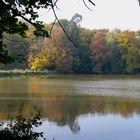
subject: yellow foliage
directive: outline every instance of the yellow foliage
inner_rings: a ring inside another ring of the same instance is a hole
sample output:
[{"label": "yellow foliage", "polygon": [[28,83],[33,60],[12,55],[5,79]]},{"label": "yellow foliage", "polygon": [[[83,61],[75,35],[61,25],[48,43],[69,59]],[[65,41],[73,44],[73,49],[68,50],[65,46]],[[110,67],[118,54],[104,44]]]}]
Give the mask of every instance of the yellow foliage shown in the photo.
[{"label": "yellow foliage", "polygon": [[48,60],[46,56],[44,55],[40,55],[42,54],[39,55],[35,57],[34,58],[31,54],[29,61],[30,59],[29,64],[30,69],[35,70],[44,70],[48,64]]}]

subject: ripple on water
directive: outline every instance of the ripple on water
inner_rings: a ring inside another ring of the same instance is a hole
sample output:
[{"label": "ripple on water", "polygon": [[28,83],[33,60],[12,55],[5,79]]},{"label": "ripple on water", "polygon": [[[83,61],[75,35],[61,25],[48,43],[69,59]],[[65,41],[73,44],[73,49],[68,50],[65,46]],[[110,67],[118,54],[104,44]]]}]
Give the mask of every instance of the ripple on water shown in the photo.
[{"label": "ripple on water", "polygon": [[126,80],[103,80],[99,81],[77,81],[79,82],[75,83],[75,87],[78,93],[82,94],[91,95],[109,96],[122,97],[127,97],[140,98],[140,81],[138,80],[124,81]]}]

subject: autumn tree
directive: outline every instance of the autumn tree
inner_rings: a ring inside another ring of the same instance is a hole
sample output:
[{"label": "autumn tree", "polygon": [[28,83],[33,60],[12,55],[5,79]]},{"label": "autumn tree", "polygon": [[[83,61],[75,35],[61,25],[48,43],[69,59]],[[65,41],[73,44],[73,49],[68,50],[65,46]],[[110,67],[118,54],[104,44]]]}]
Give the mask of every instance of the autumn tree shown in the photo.
[{"label": "autumn tree", "polygon": [[[131,31],[124,31],[122,32],[121,32],[117,34],[116,35],[117,46],[116,47],[119,51],[121,57],[120,58],[119,62],[120,64],[118,65],[122,66],[118,69],[122,70],[120,71],[124,73],[133,71],[132,68],[133,69],[132,67],[133,63],[132,66],[130,63],[133,61],[130,62],[130,57],[131,57],[131,60],[135,58],[132,58],[133,57],[135,57],[131,54],[128,54],[131,52],[132,54],[132,51],[133,51],[137,48],[138,42],[138,40],[136,38],[135,32]],[[130,69],[130,65],[131,65],[131,67]],[[132,56],[128,56],[131,55],[132,55]]]},{"label": "autumn tree", "polygon": [[107,45],[107,44],[106,40],[104,36],[101,32],[97,32],[95,35],[94,37],[93,35],[91,46],[91,57],[93,65],[93,73],[103,73],[103,68],[106,64],[108,60],[109,56]]},{"label": "autumn tree", "polygon": [[[82,19],[82,16],[78,14],[75,14],[69,21],[64,19],[60,20],[61,25],[63,27],[67,34],[64,34],[63,37],[63,41],[62,39],[63,45],[62,45],[67,51],[67,53],[71,56],[72,64],[71,62],[72,71],[77,72],[83,69],[80,68],[81,61],[80,63],[81,59],[81,57],[79,55],[79,50],[81,46],[80,43],[80,23]],[[58,23],[56,24],[59,28],[61,26]]]},{"label": "autumn tree", "polygon": [[69,21],[64,19],[62,20],[60,20],[60,22],[64,29],[67,33],[67,34],[74,42],[74,43],[70,41],[68,37],[65,34],[63,37],[63,47],[64,45],[67,51],[70,52],[72,60],[72,71],[75,73],[90,73],[92,72],[91,69],[92,68],[91,63],[89,48],[90,40],[91,42],[90,38],[91,32],[89,30],[85,30],[80,27],[80,23],[82,20],[82,16],[78,14],[75,14]]},{"label": "autumn tree", "polygon": [[[71,70],[71,56],[69,50],[70,49],[66,47],[63,40],[64,33],[60,27],[56,26],[54,26],[52,31],[51,33],[51,37],[49,38],[43,38],[43,41],[41,38],[41,41],[37,40],[39,41],[35,40],[37,41],[39,46],[36,48],[40,48],[40,50],[33,52],[33,50],[30,50],[29,59],[29,66],[31,69],[38,70],[45,70],[43,69],[51,70],[55,70],[61,72],[65,72],[63,73],[70,72]],[[41,61],[42,59],[42,63]],[[40,47],[41,46],[43,47]],[[34,48],[35,50],[35,47]]]},{"label": "autumn tree", "polygon": [[62,72],[66,73],[72,71],[72,57],[70,48],[69,44],[71,43],[67,42],[67,39],[61,27],[57,26],[55,26],[52,31],[52,35],[51,38],[45,39],[46,40],[45,42],[47,55],[50,63],[50,69],[52,65],[56,71]]}]

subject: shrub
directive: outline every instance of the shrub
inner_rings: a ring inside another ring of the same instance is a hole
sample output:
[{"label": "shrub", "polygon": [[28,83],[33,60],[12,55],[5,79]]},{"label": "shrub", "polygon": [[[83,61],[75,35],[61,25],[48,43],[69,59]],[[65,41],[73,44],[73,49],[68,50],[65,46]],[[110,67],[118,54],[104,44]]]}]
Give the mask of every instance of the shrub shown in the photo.
[{"label": "shrub", "polygon": [[21,115],[17,116],[15,120],[11,120],[5,123],[1,123],[0,136],[0,140],[37,140],[41,137],[43,137],[43,132],[36,132],[32,129],[35,127],[37,127],[43,124],[42,123],[40,120],[40,115],[38,114],[39,115],[35,115],[35,117],[30,118],[26,118]]}]

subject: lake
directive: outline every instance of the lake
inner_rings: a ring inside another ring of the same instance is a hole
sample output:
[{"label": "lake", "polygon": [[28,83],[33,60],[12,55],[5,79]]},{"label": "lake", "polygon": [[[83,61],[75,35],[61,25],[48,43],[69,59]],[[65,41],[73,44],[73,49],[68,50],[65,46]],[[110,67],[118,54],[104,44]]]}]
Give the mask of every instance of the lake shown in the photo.
[{"label": "lake", "polygon": [[28,116],[37,110],[41,111],[42,117],[43,125],[36,130],[38,131],[43,131],[45,136],[49,140],[53,140],[53,138],[56,140],[140,140],[140,132],[139,134],[140,126],[140,75],[133,76],[129,75],[118,75],[114,76],[108,75],[46,75],[48,76],[24,77],[10,77],[0,78],[0,120],[7,120],[11,116],[16,116],[18,113],[20,108],[22,107],[21,112],[26,116]]}]

